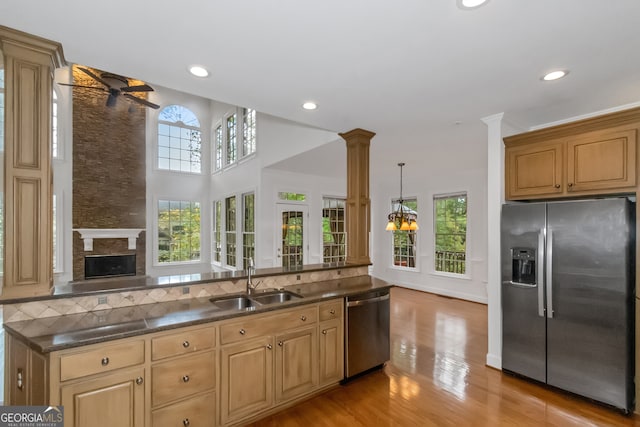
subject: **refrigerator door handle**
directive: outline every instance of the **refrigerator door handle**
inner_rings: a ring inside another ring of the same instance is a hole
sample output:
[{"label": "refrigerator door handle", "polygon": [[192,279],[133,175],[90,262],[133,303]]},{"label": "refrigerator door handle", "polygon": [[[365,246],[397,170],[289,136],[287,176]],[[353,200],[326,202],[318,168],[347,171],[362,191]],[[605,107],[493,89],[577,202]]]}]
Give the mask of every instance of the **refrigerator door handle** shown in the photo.
[{"label": "refrigerator door handle", "polygon": [[552,270],[553,248],[553,231],[548,227],[547,234],[547,243],[546,258],[545,262],[546,266],[546,288],[547,293],[546,298],[547,307],[546,314],[547,318],[553,318],[553,293]]},{"label": "refrigerator door handle", "polygon": [[502,283],[505,285],[511,285],[516,287],[527,288],[535,288],[539,285],[535,284],[523,283],[519,282],[509,281],[503,281]]},{"label": "refrigerator door handle", "polygon": [[544,271],[544,239],[545,229],[540,229],[538,236],[537,267],[536,275],[538,286],[538,313],[539,317],[545,317],[544,296],[544,288],[545,284]]}]

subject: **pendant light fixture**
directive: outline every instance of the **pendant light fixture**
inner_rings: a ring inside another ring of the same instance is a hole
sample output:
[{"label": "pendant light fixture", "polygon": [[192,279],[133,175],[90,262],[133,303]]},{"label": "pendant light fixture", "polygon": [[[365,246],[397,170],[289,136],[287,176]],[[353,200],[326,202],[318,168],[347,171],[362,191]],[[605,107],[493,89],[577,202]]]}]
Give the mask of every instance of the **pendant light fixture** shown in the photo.
[{"label": "pendant light fixture", "polygon": [[417,213],[409,208],[404,206],[404,202],[402,194],[403,167],[406,164],[402,162],[397,164],[400,168],[400,197],[398,200],[397,209],[394,209],[388,216],[388,223],[386,227],[386,231],[393,231],[397,230],[408,231],[414,231],[419,229],[417,222]]}]

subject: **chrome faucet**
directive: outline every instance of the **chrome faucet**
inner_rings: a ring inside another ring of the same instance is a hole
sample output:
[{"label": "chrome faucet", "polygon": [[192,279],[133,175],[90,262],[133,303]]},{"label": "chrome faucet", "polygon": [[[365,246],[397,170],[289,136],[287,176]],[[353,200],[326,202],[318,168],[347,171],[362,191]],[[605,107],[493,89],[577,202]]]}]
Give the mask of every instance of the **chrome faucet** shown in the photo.
[{"label": "chrome faucet", "polygon": [[255,266],[254,261],[252,257],[251,256],[248,260],[248,264],[247,271],[248,272],[246,286],[246,292],[249,296],[250,295],[254,292],[257,287],[261,282],[261,281],[258,282],[254,284],[252,281],[252,277],[255,272]]}]

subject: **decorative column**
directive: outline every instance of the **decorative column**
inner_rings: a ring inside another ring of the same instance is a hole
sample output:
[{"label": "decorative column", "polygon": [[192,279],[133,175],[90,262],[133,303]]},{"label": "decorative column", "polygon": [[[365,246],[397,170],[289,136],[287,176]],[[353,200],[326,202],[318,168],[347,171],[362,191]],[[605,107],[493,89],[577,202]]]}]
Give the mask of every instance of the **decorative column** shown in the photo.
[{"label": "decorative column", "polygon": [[369,163],[369,152],[370,142],[375,133],[358,128],[348,132],[339,134],[346,141],[347,149],[347,189],[346,212],[347,250],[346,262],[350,264],[370,264],[369,248],[370,216]]},{"label": "decorative column", "polygon": [[65,63],[60,44],[5,27],[0,26],[0,49],[3,56],[5,73],[5,98],[4,223],[4,267],[2,299],[48,294],[53,283],[52,249],[52,207],[51,128],[53,70]]},{"label": "decorative column", "polygon": [[486,357],[486,364],[497,369],[501,369],[502,340],[501,297],[500,234],[501,207],[504,201],[504,147],[502,141],[502,133],[501,129],[504,112],[481,119],[488,127],[487,136],[488,153],[487,164],[488,175],[487,188],[487,233],[488,237],[487,258],[488,271],[487,278],[488,318],[488,353]]}]

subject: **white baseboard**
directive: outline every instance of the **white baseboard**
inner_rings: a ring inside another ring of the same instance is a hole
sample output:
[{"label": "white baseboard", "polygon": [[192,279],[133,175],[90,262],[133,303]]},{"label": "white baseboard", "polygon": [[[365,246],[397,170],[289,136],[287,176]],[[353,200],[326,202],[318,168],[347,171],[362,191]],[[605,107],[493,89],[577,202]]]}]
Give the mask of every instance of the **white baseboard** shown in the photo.
[{"label": "white baseboard", "polygon": [[488,353],[486,356],[486,365],[501,370],[502,366],[501,359],[502,358],[498,356],[493,354]]}]

